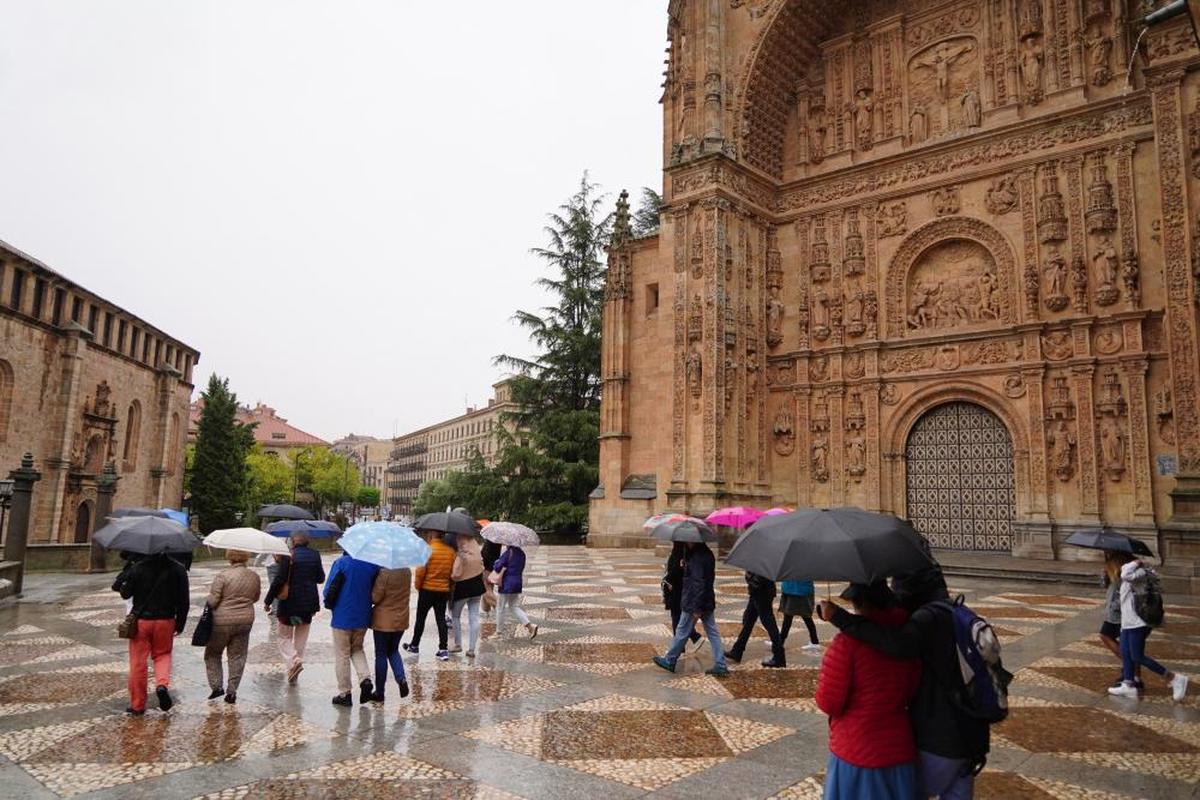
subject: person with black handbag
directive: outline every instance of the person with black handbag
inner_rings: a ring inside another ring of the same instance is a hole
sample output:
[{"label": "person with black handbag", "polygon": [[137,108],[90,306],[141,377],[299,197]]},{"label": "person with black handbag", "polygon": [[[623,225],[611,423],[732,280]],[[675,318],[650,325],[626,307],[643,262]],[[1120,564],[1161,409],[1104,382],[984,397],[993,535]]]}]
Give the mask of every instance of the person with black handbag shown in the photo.
[{"label": "person with black handbag", "polygon": [[[207,641],[204,656],[207,676],[211,691],[210,700],[223,696],[226,703],[235,703],[247,656],[250,633],[254,622],[254,607],[261,596],[261,578],[246,566],[251,554],[243,551],[230,550],[225,554],[231,566],[221,572],[214,578],[207,601],[207,607],[212,613],[212,629]],[[224,652],[227,657],[229,667],[228,682],[223,683],[222,656]]]},{"label": "person with black handbag", "polygon": [[174,703],[169,693],[173,640],[185,628],[190,602],[188,575],[183,566],[165,554],[156,554],[140,559],[130,567],[125,580],[120,585],[120,597],[133,600],[129,615],[119,628],[119,634],[129,639],[129,667],[128,688],[131,701],[126,713],[136,716],[144,715],[147,697],[147,660],[152,658],[159,708],[166,713]]}]

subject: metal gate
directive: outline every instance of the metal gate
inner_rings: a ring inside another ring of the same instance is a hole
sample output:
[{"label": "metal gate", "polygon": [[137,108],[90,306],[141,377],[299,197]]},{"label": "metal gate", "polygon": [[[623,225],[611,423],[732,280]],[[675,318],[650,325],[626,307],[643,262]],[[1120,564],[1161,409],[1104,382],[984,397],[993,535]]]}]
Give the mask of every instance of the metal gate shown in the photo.
[{"label": "metal gate", "polygon": [[910,434],[906,446],[907,514],[917,530],[928,537],[933,547],[979,551],[1010,551],[1012,546],[1012,524],[1015,514],[1014,469],[1012,441],[1003,423],[991,412],[973,403],[955,402],[934,408],[919,419]]}]

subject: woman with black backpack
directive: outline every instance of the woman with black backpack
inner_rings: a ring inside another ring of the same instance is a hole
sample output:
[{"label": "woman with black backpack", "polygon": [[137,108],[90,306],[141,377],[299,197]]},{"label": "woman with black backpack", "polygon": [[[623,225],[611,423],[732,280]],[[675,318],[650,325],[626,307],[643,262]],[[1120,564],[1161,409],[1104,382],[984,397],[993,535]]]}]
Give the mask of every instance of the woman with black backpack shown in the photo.
[{"label": "woman with black backpack", "polygon": [[1136,665],[1143,666],[1163,678],[1169,685],[1175,703],[1184,699],[1189,681],[1187,676],[1169,671],[1157,661],[1145,654],[1145,643],[1152,630],[1152,624],[1161,624],[1161,595],[1156,576],[1137,559],[1125,563],[1120,572],[1120,592],[1121,614],[1120,646],[1122,658],[1122,683],[1108,689],[1110,695],[1138,699],[1138,689],[1134,682]]}]

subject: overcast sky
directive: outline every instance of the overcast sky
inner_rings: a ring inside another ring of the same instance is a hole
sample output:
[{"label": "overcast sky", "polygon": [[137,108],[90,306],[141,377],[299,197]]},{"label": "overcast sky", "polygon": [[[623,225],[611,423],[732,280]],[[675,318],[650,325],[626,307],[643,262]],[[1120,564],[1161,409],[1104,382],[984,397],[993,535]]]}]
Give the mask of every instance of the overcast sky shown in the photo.
[{"label": "overcast sky", "polygon": [[665,46],[665,0],[423,0],[0,0],[0,237],[203,352],[195,381],[201,388],[212,371],[228,377],[242,402],[267,402],[297,426],[330,439],[352,432],[389,437],[463,412],[464,400],[484,404],[499,373],[490,361],[499,351],[528,352],[527,338],[508,320],[514,310],[543,302],[532,284],[543,268],[527,251],[543,242],[544,216],[575,191],[584,169],[609,192],[661,184],[660,88]]}]

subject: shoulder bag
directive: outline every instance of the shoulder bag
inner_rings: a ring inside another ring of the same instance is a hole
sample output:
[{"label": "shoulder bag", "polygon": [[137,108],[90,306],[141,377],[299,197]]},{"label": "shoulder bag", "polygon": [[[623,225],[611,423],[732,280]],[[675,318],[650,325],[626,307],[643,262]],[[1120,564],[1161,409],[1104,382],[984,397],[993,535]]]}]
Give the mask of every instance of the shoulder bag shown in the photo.
[{"label": "shoulder bag", "polygon": [[287,600],[290,595],[290,585],[295,558],[293,554],[289,559],[287,575],[285,582],[275,597],[275,600],[280,601]]},{"label": "shoulder bag", "polygon": [[212,606],[206,602],[193,634],[191,642],[192,646],[199,647],[207,646],[211,638],[214,623]]}]

